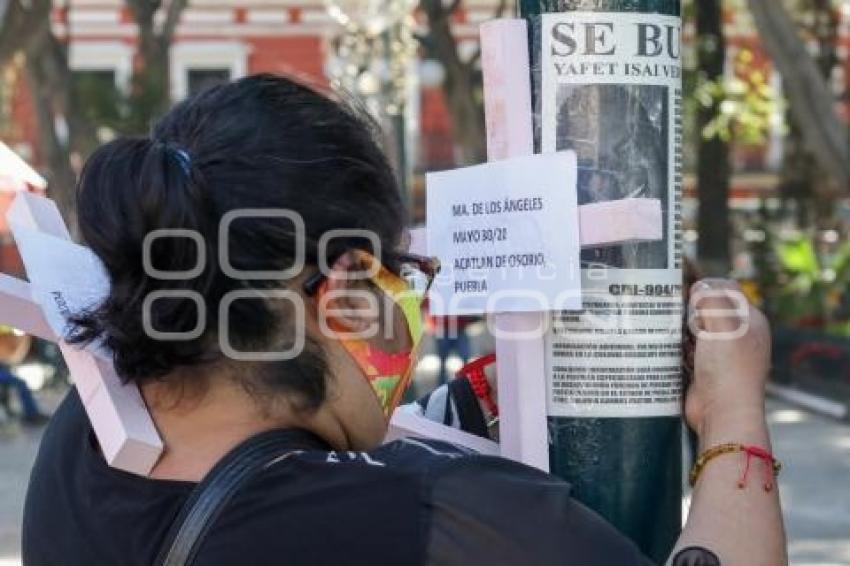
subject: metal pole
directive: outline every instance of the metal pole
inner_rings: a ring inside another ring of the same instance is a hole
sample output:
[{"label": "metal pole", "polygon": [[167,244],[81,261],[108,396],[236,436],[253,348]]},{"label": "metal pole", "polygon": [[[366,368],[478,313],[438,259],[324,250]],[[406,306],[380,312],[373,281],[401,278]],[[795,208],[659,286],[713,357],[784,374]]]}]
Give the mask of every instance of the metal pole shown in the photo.
[{"label": "metal pole", "polygon": [[[669,398],[664,416],[607,416],[592,413],[568,415],[552,410],[551,383],[556,369],[549,367],[546,374],[550,384],[549,431],[551,472],[572,483],[576,498],[600,514],[633,540],[647,556],[659,562],[665,561],[681,529],[682,473],[682,433],[681,416],[670,413]],[[600,252],[617,254],[616,269],[601,268],[612,274],[618,284],[644,289],[653,276],[644,271],[647,261],[662,261],[654,272],[656,280],[681,281],[680,256],[678,252],[681,161],[672,148],[664,159],[671,162],[655,169],[663,171],[663,180],[657,182],[664,188],[668,206],[665,211],[665,242],[659,246],[644,245]],[[599,12],[598,21],[607,21],[603,12],[681,17],[680,0],[519,0],[521,15],[528,19],[532,28],[540,25],[539,14],[553,12],[570,13]],[[597,79],[589,73],[586,85],[600,85],[581,101],[592,102],[582,109],[584,123],[597,143],[597,161],[600,147],[616,145],[602,138],[625,129],[631,103],[624,103],[619,125],[612,123],[610,108],[612,99],[624,98],[623,89],[610,77]],[[681,144],[681,120],[676,114],[676,103],[670,103],[671,118],[664,125],[668,149]],[[611,345],[612,350],[645,347],[633,336],[606,336],[599,340]],[[598,368],[614,362],[563,360],[565,366],[584,367],[591,379],[605,373]],[[668,339],[664,356],[668,382],[680,379],[670,374],[677,338],[675,330]],[[532,67],[539,80],[541,46],[539,34],[532,33]],[[630,159],[626,150],[618,145],[623,165],[618,183],[638,168]],[[637,371],[631,375],[632,383],[654,379],[643,362],[636,362]],[[596,29],[575,36],[577,43],[599,37],[609,31]],[[535,113],[540,117],[541,81],[534,80]],[[681,290],[672,285],[662,290],[672,306]],[[552,365],[558,354],[552,351],[552,336],[547,338],[547,361]],[[580,176],[579,196],[595,189],[581,184],[590,182],[590,176]],[[583,164],[596,170],[618,168],[620,164],[604,167],[598,163]],[[583,266],[587,267],[601,255],[598,251],[595,257],[583,256]],[[592,182],[604,184],[603,175],[618,175],[605,170]],[[582,149],[574,147],[558,147],[577,150],[582,166]],[[594,284],[587,279],[589,269],[585,269],[586,288]],[[681,96],[680,90],[671,89],[671,96]],[[618,298],[609,296],[610,304],[618,304]],[[603,105],[608,104],[608,116],[603,116]],[[650,254],[665,254],[660,260]],[[542,128],[554,126],[543,122]],[[598,278],[600,267],[594,266]]]}]

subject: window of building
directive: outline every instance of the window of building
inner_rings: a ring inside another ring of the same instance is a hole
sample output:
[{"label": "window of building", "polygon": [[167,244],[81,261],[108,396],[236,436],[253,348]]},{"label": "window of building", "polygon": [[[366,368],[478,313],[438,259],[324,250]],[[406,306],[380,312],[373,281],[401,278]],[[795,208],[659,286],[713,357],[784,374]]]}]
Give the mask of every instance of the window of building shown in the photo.
[{"label": "window of building", "polygon": [[248,54],[251,48],[240,42],[180,41],[171,47],[171,92],[173,101],[179,101],[208,87],[244,77],[248,71]]},{"label": "window of building", "polygon": [[188,93],[191,97],[208,88],[221,84],[225,84],[231,80],[231,70],[228,68],[220,68],[216,69],[190,69],[187,71]]}]

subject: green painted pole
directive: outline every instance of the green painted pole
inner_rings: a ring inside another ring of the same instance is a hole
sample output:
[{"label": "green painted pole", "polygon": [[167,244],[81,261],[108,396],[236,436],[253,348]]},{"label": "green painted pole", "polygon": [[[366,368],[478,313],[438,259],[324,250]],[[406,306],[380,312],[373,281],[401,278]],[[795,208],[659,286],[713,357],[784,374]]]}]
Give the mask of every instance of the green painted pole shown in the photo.
[{"label": "green painted pole", "polygon": [[[550,459],[552,472],[570,482],[578,499],[600,514],[636,543],[647,556],[661,563],[666,560],[681,529],[682,474],[682,425],[680,416],[669,414],[669,402],[667,414],[659,416],[600,417],[593,415],[566,416],[549,414]],[[665,240],[674,244],[660,247],[645,246],[629,253],[617,252],[628,283],[644,289],[648,278],[641,275],[650,254],[665,254],[658,277],[681,282],[680,247],[681,153],[676,149],[671,149],[667,158],[671,163],[663,183],[667,198],[665,210]],[[540,30],[540,14],[555,12],[599,12],[599,22],[607,21],[601,12],[626,12],[646,15],[649,23],[655,15],[681,17],[680,0],[519,0],[521,15],[530,20],[530,28]],[[624,105],[624,114],[618,117],[621,128],[601,113],[602,101],[598,106],[589,105],[590,127],[599,137],[618,135],[617,130],[626,129],[628,105]],[[541,116],[541,34],[534,32],[532,36],[535,112]],[[675,115],[663,125],[670,148],[681,144],[681,121],[673,102],[668,110]],[[674,330],[667,343],[666,364],[669,379],[677,341],[682,339]],[[587,38],[599,38],[596,50],[606,51],[605,42],[598,29],[575,35],[578,45]],[[603,339],[614,346],[641,347],[633,337],[619,339],[615,337]],[[599,86],[596,100],[616,98],[615,86]],[[682,291],[674,286],[658,289],[672,304]],[[579,195],[590,190],[591,178],[580,174]],[[638,370],[635,380],[652,379],[648,371]],[[552,359],[551,340],[547,340],[547,358]],[[582,165],[582,150],[569,146],[577,151]],[[552,373],[550,367],[550,403]],[[630,164],[625,174],[635,168]],[[542,143],[538,132],[538,149]],[[592,76],[587,84],[595,84]],[[597,162],[591,167],[602,168]],[[543,123],[542,128],[554,126]]]}]

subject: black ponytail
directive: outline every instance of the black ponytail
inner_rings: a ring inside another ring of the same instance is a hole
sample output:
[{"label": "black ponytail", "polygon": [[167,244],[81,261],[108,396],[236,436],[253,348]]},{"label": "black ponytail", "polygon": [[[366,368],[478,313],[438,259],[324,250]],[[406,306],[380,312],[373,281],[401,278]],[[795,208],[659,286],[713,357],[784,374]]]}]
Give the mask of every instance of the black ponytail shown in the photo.
[{"label": "black ponytail", "polygon": [[[209,234],[211,219],[205,205],[202,176],[191,167],[184,167],[172,145],[148,139],[120,139],[104,146],[91,157],[82,172],[78,202],[82,237],[105,264],[111,279],[111,294],[104,303],[90,312],[77,314],[73,342],[86,342],[102,339],[115,354],[116,369],[126,380],[163,376],[177,366],[197,363],[205,358],[205,346],[199,341],[153,341],[145,330],[142,322],[144,299],[157,291],[194,291],[206,296],[215,285],[214,269],[209,266],[195,279],[183,281],[158,279],[145,271],[143,249],[146,236],[157,230],[188,230],[201,234]],[[201,258],[196,240],[174,237],[157,239],[151,249],[151,264],[156,270],[171,273],[191,270]],[[197,326],[199,313],[194,301],[178,299],[161,299],[150,304],[150,324],[155,329],[175,333],[189,332]],[[214,253],[214,247],[205,240],[203,256]]]},{"label": "black ponytail", "polygon": [[[101,306],[75,316],[72,341],[80,344],[102,339],[113,353],[116,369],[123,379],[138,383],[175,374],[175,370],[225,362],[217,337],[219,301],[229,292],[242,289],[266,289],[282,285],[279,281],[244,281],[226,276],[219,264],[218,229],[223,216],[237,209],[285,209],[299,213],[306,227],[306,262],[317,263],[316,243],[325,232],[337,229],[359,229],[374,232],[386,249],[399,244],[404,224],[404,214],[392,171],[377,145],[372,124],[350,108],[287,79],[263,74],[210,90],[177,106],[155,129],[150,139],[119,139],[100,148],[85,165],[77,191],[78,217],[83,238],[103,262],[111,278],[111,294]],[[234,269],[278,272],[289,267],[296,255],[296,238],[290,221],[277,218],[259,218],[232,223],[227,251]],[[297,393],[308,407],[316,407],[324,401],[326,370],[323,355],[316,345],[310,342],[302,355],[292,361],[257,365],[247,388],[265,387]],[[230,312],[230,339],[235,348],[256,351],[278,351],[296,321],[267,301],[235,301]],[[197,338],[161,341],[150,336],[143,323],[144,300],[159,290],[204,297],[204,313],[200,314],[195,301],[185,298],[161,298],[149,304],[150,325],[159,332],[185,334],[197,328],[200,315],[206,323]],[[150,247],[151,267],[158,272],[190,272],[204,257],[203,268],[194,277],[177,280],[152,275],[142,262],[146,236],[158,230],[185,230],[201,236],[201,242],[189,237],[157,238]]]}]

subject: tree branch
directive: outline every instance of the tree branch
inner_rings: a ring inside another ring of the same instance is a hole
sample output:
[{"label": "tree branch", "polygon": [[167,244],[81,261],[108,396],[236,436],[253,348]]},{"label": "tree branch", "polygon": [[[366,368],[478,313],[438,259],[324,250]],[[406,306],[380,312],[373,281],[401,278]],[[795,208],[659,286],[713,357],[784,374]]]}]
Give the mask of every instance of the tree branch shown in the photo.
[{"label": "tree branch", "polygon": [[748,0],[748,4],[763,42],[777,68],[785,79],[786,95],[790,102],[790,108],[798,123],[807,146],[819,165],[841,185],[841,190],[845,192],[850,188],[850,148],[843,123],[834,110],[836,101],[817,63],[808,52],[803,41],[798,37],[795,25],[781,3]]},{"label": "tree branch", "polygon": [[174,36],[182,14],[188,6],[190,0],[171,0],[168,7],[165,20],[161,31],[159,35],[161,41],[167,45],[171,43]]},{"label": "tree branch", "polygon": [[23,0],[8,0],[0,21],[0,65],[5,65],[18,51],[27,51],[36,39],[41,36],[44,28],[49,28],[52,4],[51,0],[31,0],[27,2]]},{"label": "tree branch", "polygon": [[420,4],[420,8],[426,15],[430,23],[444,22],[450,18],[461,6],[463,0],[453,0],[452,4],[448,6],[444,6],[442,0],[421,0]]},{"label": "tree branch", "polygon": [[428,19],[428,37],[422,42],[429,56],[441,62],[445,71],[445,79],[443,83],[443,91],[452,117],[453,133],[463,163],[478,163],[486,156],[483,106],[480,99],[476,94],[480,87],[480,73],[475,67],[474,62],[468,63],[462,60],[458,51],[457,41],[452,32],[449,16],[461,6],[461,0],[456,0],[447,8],[443,7],[442,0],[421,0],[420,7]]},{"label": "tree branch", "polygon": [[[170,0],[166,7],[162,0],[123,0],[133,13],[139,34],[137,63],[134,69],[129,104],[130,111],[127,121],[127,130],[134,133],[144,133],[148,131],[152,122],[166,113],[171,104],[169,48],[176,32],[182,14],[189,4],[189,0]],[[165,6],[165,13],[162,26],[156,26],[156,14]]]},{"label": "tree branch", "polygon": [[[76,113],[72,100],[70,73],[65,48],[47,27],[43,27],[27,52],[26,62],[29,86],[37,118],[40,143],[49,172],[49,193],[56,201],[74,234],[76,225],[74,211],[74,189],[76,182],[76,174],[71,163],[71,150],[86,137],[94,138],[94,127]],[[68,139],[61,139],[55,125],[61,117],[69,126]]]},{"label": "tree branch", "polygon": [[130,11],[138,30],[139,38],[139,48],[143,56],[148,52],[150,52],[156,42],[156,34],[154,28],[154,23],[155,15],[162,5],[161,0],[124,0]]},{"label": "tree branch", "polygon": [[132,14],[137,25],[141,25],[147,22],[152,22],[155,14],[161,8],[162,4],[161,0],[125,0],[125,2]]},{"label": "tree branch", "polygon": [[[466,63],[466,66],[471,70],[475,70],[482,54],[480,41],[476,47],[475,51]],[[502,17],[507,9],[508,1],[506,0],[501,0],[494,13],[492,19],[498,19]]]}]

